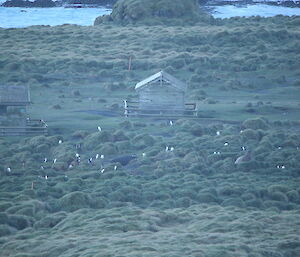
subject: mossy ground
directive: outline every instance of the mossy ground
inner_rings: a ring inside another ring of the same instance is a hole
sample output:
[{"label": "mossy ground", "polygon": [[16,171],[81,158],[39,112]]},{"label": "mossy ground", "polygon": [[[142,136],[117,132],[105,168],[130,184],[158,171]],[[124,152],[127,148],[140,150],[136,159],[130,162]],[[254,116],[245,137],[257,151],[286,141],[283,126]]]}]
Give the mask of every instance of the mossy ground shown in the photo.
[{"label": "mossy ground", "polygon": [[[0,210],[0,233],[1,255],[10,256],[296,256],[299,252],[300,169],[299,102],[299,17],[279,17],[264,19],[258,18],[219,20],[213,20],[208,24],[189,26],[121,26],[113,24],[90,27],[70,26],[46,27],[33,27],[21,29],[0,29],[0,83],[5,84],[30,84],[32,103],[28,111],[31,117],[44,119],[49,126],[50,135],[27,138],[0,138],[1,195]],[[121,115],[123,99],[135,99],[134,84],[162,68],[189,84],[187,99],[197,103],[200,115],[211,119],[178,119],[170,126],[169,120],[126,118]],[[252,151],[252,160],[238,166],[234,165],[235,158],[244,154],[242,147]],[[126,167],[111,161],[117,156],[138,155]],[[128,71],[128,58],[132,57],[132,70]],[[81,156],[80,166],[76,164],[76,152]],[[173,151],[166,152],[166,146],[174,147]],[[93,165],[87,162],[93,156]],[[97,154],[105,156],[95,160]]]}]

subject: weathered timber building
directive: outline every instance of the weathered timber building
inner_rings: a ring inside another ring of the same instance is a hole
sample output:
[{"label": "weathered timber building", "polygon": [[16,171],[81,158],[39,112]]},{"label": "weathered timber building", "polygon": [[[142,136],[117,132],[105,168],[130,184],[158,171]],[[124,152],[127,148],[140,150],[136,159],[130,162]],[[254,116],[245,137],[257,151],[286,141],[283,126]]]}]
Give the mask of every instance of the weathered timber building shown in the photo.
[{"label": "weathered timber building", "polygon": [[[185,103],[185,96],[187,88],[186,84],[164,71],[161,71],[141,81],[136,84],[135,89],[138,94],[138,100],[135,102],[124,101],[125,107],[125,115],[158,115],[162,116],[171,115],[178,116],[186,114],[189,115],[194,114],[196,108],[196,104],[189,104]],[[187,106],[191,107],[193,108],[188,108]]]},{"label": "weathered timber building", "polygon": [[0,85],[0,125],[25,125],[26,113],[26,108],[30,103],[30,97],[29,90],[27,86],[17,86],[9,85],[11,86],[4,85]]},{"label": "weathered timber building", "polygon": [[13,136],[26,135],[47,134],[47,124],[42,120],[31,120],[28,116],[27,111],[27,107],[30,103],[30,97],[29,88],[24,85],[19,86],[13,85],[0,85],[0,136]]},{"label": "weathered timber building", "polygon": [[139,97],[139,108],[149,110],[173,110],[184,111],[184,103],[186,88],[187,88],[186,84],[180,81],[174,77],[163,71],[161,71],[151,76],[136,84],[135,89],[138,93]]}]

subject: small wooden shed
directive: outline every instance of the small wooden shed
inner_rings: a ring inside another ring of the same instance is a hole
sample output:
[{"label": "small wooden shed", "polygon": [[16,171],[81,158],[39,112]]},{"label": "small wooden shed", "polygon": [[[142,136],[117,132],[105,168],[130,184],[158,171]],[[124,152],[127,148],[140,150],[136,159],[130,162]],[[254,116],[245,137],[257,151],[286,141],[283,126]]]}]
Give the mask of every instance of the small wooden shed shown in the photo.
[{"label": "small wooden shed", "polygon": [[151,76],[136,84],[135,89],[138,93],[139,101],[139,107],[141,110],[176,111],[183,111],[185,108],[185,93],[187,88],[186,84],[164,71],[161,71]]},{"label": "small wooden shed", "polygon": [[0,85],[0,115],[7,114],[8,108],[10,107],[14,107],[19,109],[25,112],[26,110],[26,106],[30,104],[30,96],[28,87],[24,85],[18,86],[20,85],[16,86],[10,85],[11,86],[5,85]]},{"label": "small wooden shed", "polygon": [[25,85],[21,85],[16,86],[12,85],[0,85],[0,136],[11,136],[34,135],[47,134],[47,129],[48,125],[42,120],[31,119],[28,117],[26,108],[30,103],[30,97],[29,88]]},{"label": "small wooden shed", "polygon": [[138,94],[138,100],[133,101],[131,100],[124,100],[124,114],[126,117],[131,116],[148,116],[171,117],[189,117],[197,115],[196,107],[196,103],[186,103],[185,98],[187,87],[185,83],[181,81],[164,71],[160,71],[136,84],[135,89]]}]

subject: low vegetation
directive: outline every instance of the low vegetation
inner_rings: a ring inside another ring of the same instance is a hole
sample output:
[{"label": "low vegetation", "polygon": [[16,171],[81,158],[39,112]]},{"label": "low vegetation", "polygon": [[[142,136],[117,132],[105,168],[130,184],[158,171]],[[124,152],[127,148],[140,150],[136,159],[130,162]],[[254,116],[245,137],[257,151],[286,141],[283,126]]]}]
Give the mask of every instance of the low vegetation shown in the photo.
[{"label": "low vegetation", "polygon": [[[120,8],[126,4],[135,5],[137,1],[120,1],[110,19],[92,27],[85,27],[66,25],[54,27],[36,26],[20,29],[0,29],[0,84],[28,84],[31,89],[32,104],[27,112],[34,118],[42,118],[49,126],[49,135],[24,138],[0,138],[1,201],[0,206],[0,242],[2,255],[9,256],[218,256],[297,257],[300,250],[299,239],[300,177],[299,94],[299,17],[248,18],[214,19],[203,20],[191,25],[180,26],[175,15],[170,23],[146,14],[145,19],[120,19]],[[162,119],[127,118],[122,115],[122,100],[136,98],[134,84],[162,69],[188,83],[187,101],[198,103],[198,116],[194,119],[182,118],[171,121]],[[251,151],[251,159],[235,165],[236,158],[244,155]],[[130,57],[132,61],[131,71],[127,69]]]}]

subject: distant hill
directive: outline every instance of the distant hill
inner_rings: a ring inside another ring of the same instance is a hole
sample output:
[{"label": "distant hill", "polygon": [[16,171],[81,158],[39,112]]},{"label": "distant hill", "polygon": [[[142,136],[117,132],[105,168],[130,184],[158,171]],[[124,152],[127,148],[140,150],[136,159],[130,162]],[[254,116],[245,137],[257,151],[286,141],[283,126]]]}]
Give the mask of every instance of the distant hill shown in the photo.
[{"label": "distant hill", "polygon": [[151,0],[153,1],[145,0],[119,0],[114,6],[112,13],[109,15],[99,17],[96,19],[94,24],[96,25],[100,24],[104,22],[112,22],[121,24],[136,23],[152,23],[181,22],[192,22],[192,23],[200,21],[208,20],[210,19],[210,15],[200,10],[198,0],[187,0],[183,1],[179,0]]},{"label": "distant hill", "polygon": [[58,6],[75,7],[73,8],[79,7],[83,7],[91,5],[100,6],[111,6],[118,0],[64,0],[60,1],[44,0],[37,0],[33,1],[23,0],[7,0],[1,5],[4,7],[54,7]]},{"label": "distant hill", "polygon": [[8,0],[1,5],[4,7],[55,7],[56,5],[54,1],[50,0],[37,0],[33,1],[13,0]]},{"label": "distant hill", "polygon": [[83,5],[84,8],[84,5],[90,5],[107,6],[112,6],[118,1],[116,0],[63,0],[62,3],[62,4],[73,5]]},{"label": "distant hill", "polygon": [[261,3],[271,5],[281,6],[292,7],[300,7],[300,3],[299,1],[287,0],[199,0],[199,3],[205,5],[223,5],[242,4],[256,4]]},{"label": "distant hill", "polygon": [[[9,0],[5,1],[0,1],[0,3],[5,2],[0,6],[9,7],[49,7],[62,6],[78,8],[90,7],[91,5],[96,6],[113,6],[118,0],[55,0],[37,0],[33,1],[23,0]],[[277,5],[289,7],[300,7],[300,1],[283,0],[277,1],[279,0],[195,0],[198,4],[203,5],[220,5],[243,4],[252,4],[261,3],[273,5]],[[121,2],[125,2],[129,5],[135,4],[136,1],[128,0],[122,1],[124,0],[119,0]],[[153,4],[156,0],[143,1],[145,2],[142,4]],[[169,1],[168,5],[173,6],[177,1]],[[180,5],[190,1],[181,1],[179,2],[176,3]]]}]

